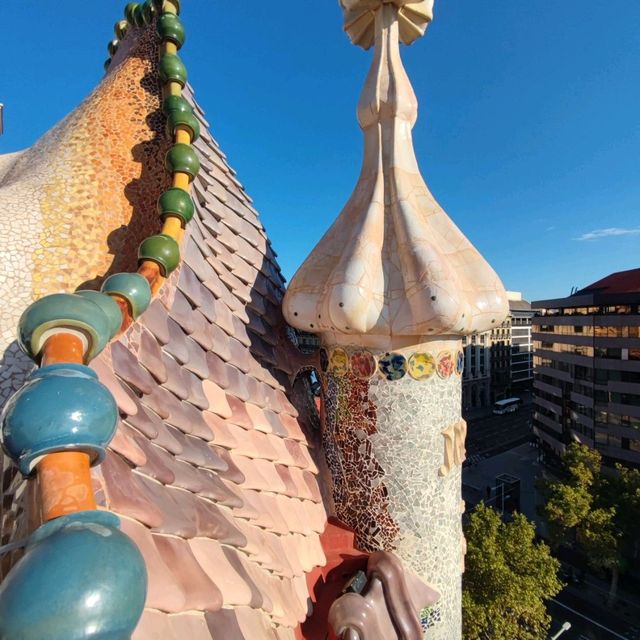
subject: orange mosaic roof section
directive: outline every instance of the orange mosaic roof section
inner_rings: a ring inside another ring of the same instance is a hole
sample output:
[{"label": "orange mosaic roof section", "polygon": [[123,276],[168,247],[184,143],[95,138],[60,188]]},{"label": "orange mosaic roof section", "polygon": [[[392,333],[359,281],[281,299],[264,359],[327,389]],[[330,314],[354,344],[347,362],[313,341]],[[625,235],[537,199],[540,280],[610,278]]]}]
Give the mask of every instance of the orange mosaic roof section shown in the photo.
[{"label": "orange mosaic roof section", "polygon": [[62,290],[72,290],[84,281],[91,284],[98,275],[135,270],[138,243],[151,233],[157,232],[161,226],[155,211],[155,195],[169,186],[170,178],[164,166],[164,155],[171,144],[164,132],[165,120],[160,108],[160,87],[154,76],[159,46],[152,29],[141,31],[129,55],[71,115],[45,136],[21,160],[30,173],[39,158],[47,157],[47,171],[50,175],[39,194],[42,223],[38,244],[33,253],[33,299]]},{"label": "orange mosaic roof section", "polygon": [[[182,261],[143,316],[90,364],[117,400],[121,421],[105,462],[93,471],[98,504],[121,515],[123,530],[139,545],[148,567],[149,586],[145,612],[132,639],[292,640],[298,625],[308,616],[309,596],[305,575],[326,562],[319,536],[326,526],[326,515],[316,478],[318,472],[291,401],[288,363],[297,358],[280,311],[284,281],[259,216],[209,130],[204,115],[188,86],[184,93],[202,124],[203,135],[195,144],[203,169],[191,187],[197,213],[186,229],[181,249]],[[161,191],[155,181],[145,185],[144,174],[138,187],[154,201]],[[117,78],[118,68],[107,76]]]}]

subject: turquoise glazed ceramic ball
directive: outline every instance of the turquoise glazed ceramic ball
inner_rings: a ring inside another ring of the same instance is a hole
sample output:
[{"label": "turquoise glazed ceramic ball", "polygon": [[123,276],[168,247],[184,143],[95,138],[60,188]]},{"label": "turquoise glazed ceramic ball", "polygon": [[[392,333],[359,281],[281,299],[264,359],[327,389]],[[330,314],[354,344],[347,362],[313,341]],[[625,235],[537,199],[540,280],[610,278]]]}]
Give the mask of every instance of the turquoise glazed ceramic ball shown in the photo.
[{"label": "turquoise glazed ceramic ball", "polygon": [[181,48],[185,41],[185,29],[180,19],[175,14],[165,13],[159,19],[157,27],[158,33],[163,40],[172,42],[176,45],[177,49]]},{"label": "turquoise glazed ceramic ball", "polygon": [[180,261],[180,256],[179,247],[175,239],[165,234],[158,234],[145,239],[140,245],[138,255],[139,263],[149,260],[159,265],[161,275],[166,278],[178,265]]},{"label": "turquoise glazed ceramic ball", "polygon": [[169,172],[181,172],[187,174],[191,182],[196,177],[200,169],[200,163],[196,153],[191,145],[182,143],[178,143],[171,146],[165,157],[165,166]]},{"label": "turquoise glazed ceramic ball", "polygon": [[122,314],[120,308],[113,298],[103,293],[92,290],[82,290],[76,292],[76,295],[83,297],[89,300],[100,307],[109,321],[109,329],[111,338],[117,334],[122,324]]},{"label": "turquoise glazed ceramic ball", "polygon": [[179,57],[175,54],[165,54],[160,58],[159,68],[159,72],[162,83],[171,82],[177,82],[181,87],[185,86],[187,79],[187,73],[185,65]]},{"label": "turquoise glazed ceramic ball", "polygon": [[173,111],[177,111],[189,113],[193,113],[193,109],[185,98],[180,95],[167,95],[163,101],[163,113],[167,116]]},{"label": "turquoise glazed ceramic ball", "polygon": [[23,557],[0,585],[0,638],[27,640],[129,640],[142,613],[146,596],[147,576],[143,559],[136,545],[119,530],[119,518],[112,513],[100,511],[85,511],[55,519],[41,526],[30,538]]},{"label": "turquoise glazed ceramic ball", "polygon": [[189,193],[179,188],[172,187],[163,193],[158,200],[157,208],[160,216],[163,220],[168,216],[174,216],[180,218],[183,228],[193,217],[195,210],[193,201]]},{"label": "turquoise glazed ceramic ball", "polygon": [[151,301],[152,294],[149,283],[142,275],[135,273],[119,273],[108,277],[104,282],[101,289],[102,292],[110,296],[117,295],[127,300],[134,320],[138,318],[148,307]]},{"label": "turquoise glazed ceramic ball", "polygon": [[4,449],[25,475],[29,475],[41,457],[49,453],[68,450],[87,452],[95,465],[104,459],[106,447],[115,433],[118,415],[117,406],[113,397],[107,388],[98,381],[96,373],[87,366],[76,364],[58,364],[40,368],[30,375],[26,383],[7,403],[2,413],[2,438]]},{"label": "turquoise glazed ceramic ball", "polygon": [[33,303],[23,312],[18,324],[19,343],[22,349],[32,358],[37,358],[43,346],[47,336],[53,330],[75,329],[88,336],[89,340],[88,352],[85,356],[86,360],[90,360],[102,351],[112,336],[112,317],[106,314],[102,305],[96,304],[95,300],[80,295],[63,293],[49,295]]}]

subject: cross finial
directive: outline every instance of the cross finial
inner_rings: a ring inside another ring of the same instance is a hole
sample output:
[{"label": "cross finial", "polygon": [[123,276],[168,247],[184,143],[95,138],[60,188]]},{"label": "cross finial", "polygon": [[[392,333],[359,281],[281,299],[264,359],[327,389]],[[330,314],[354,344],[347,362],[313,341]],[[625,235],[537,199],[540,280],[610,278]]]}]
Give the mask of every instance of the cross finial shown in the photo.
[{"label": "cross finial", "polygon": [[433,18],[433,8],[434,0],[339,0],[344,13],[344,28],[353,43],[365,49],[369,49],[375,41],[375,16],[384,4],[396,5],[398,13],[399,33],[400,41],[407,45],[413,42],[424,34],[429,23]]}]

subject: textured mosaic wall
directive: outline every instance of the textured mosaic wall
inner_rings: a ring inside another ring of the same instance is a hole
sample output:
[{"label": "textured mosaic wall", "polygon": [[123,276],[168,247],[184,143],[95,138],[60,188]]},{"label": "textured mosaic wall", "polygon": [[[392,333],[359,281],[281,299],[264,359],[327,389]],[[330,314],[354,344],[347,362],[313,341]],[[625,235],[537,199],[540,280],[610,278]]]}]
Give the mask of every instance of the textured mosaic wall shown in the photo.
[{"label": "textured mosaic wall", "polygon": [[462,559],[461,496],[461,468],[465,427],[461,417],[461,361],[457,357],[460,342],[434,343],[434,348],[412,353],[370,354],[373,366],[362,350],[339,347],[327,350],[322,377],[325,401],[324,445],[328,463],[334,477],[334,494],[337,516],[356,531],[356,545],[367,551],[382,549],[395,551],[407,566],[442,594],[435,621],[424,636],[430,640],[454,640],[461,637],[461,577]]},{"label": "textured mosaic wall", "polygon": [[97,289],[102,278],[109,273],[135,269],[138,243],[160,227],[155,205],[158,196],[168,184],[169,177],[163,165],[168,142],[164,129],[164,118],[160,109],[160,89],[157,74],[153,72],[157,51],[156,35],[150,30],[137,41],[132,54],[111,72],[91,95],[72,113],[46,134],[31,148],[21,153],[0,157],[0,247],[6,264],[0,279],[0,295],[4,305],[0,326],[0,406],[19,387],[31,365],[17,350],[14,344],[17,320],[28,304],[49,293],[74,290],[82,285]]},{"label": "textured mosaic wall", "polygon": [[384,470],[384,482],[389,498],[389,513],[400,530],[394,542],[395,551],[406,564],[443,594],[440,603],[441,623],[433,626],[427,637],[433,640],[450,640],[460,636],[461,620],[461,537],[461,467],[454,464],[446,476],[441,475],[446,443],[441,431],[460,420],[461,386],[459,378],[452,377],[446,380],[436,378],[426,384],[407,378],[396,382],[377,379],[372,382],[368,396],[377,408],[378,421],[377,432],[370,437],[374,458]]}]

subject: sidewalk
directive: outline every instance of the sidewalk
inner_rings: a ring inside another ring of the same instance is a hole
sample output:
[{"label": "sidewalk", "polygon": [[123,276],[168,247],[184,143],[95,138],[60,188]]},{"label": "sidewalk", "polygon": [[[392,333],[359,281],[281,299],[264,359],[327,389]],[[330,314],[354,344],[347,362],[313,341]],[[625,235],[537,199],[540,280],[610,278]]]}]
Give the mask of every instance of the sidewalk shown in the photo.
[{"label": "sidewalk", "polygon": [[481,459],[471,466],[465,466],[462,473],[463,489],[463,497],[472,505],[486,499],[486,493],[487,487],[494,488],[496,475],[505,473],[518,477],[520,481],[520,511],[533,521],[537,521],[535,483],[542,472],[537,461],[538,455],[538,450],[526,443],[494,456]]}]

